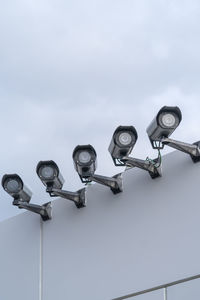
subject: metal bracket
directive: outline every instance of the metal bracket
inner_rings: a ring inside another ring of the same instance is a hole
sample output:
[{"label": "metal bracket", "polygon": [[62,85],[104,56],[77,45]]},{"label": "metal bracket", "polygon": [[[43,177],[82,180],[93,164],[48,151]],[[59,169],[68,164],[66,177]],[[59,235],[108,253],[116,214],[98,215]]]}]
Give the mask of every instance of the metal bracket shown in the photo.
[{"label": "metal bracket", "polygon": [[94,181],[100,184],[110,187],[111,191],[115,194],[119,193],[123,191],[122,182],[122,175],[121,173],[112,177],[108,177],[100,175],[98,175],[94,174],[94,175],[90,177],[92,181]]},{"label": "metal bracket", "polygon": [[[128,157],[123,157],[122,161],[126,163],[124,164],[129,167],[137,167],[144,170],[148,171],[152,179],[163,176],[162,175],[161,165],[161,161],[160,158],[159,158],[152,160],[143,160],[134,158],[127,156]],[[157,165],[158,163],[158,167]]]},{"label": "metal bracket", "polygon": [[171,147],[188,154],[192,157],[191,158],[193,161],[195,163],[200,161],[200,141],[196,142],[192,144],[182,142],[178,141],[168,138],[162,138],[161,142],[162,142],[163,145],[166,145]]},{"label": "metal bracket", "polygon": [[164,148],[164,146],[161,142],[160,140],[154,140],[150,143],[152,143],[153,150],[154,149],[160,150]]},{"label": "metal bracket", "polygon": [[74,202],[77,208],[81,208],[86,206],[86,198],[85,193],[86,195],[86,190],[85,188],[81,189],[76,192],[72,192],[59,189],[55,189],[51,187],[47,187],[46,191],[50,194],[51,197],[55,197],[58,196],[63,198]]},{"label": "metal bracket", "polygon": [[52,207],[51,202],[46,203],[42,205],[30,204],[30,203],[15,199],[12,204],[18,206],[18,208],[22,209],[22,208],[35,213],[40,214],[41,217],[43,221],[44,221],[48,220],[52,218]]},{"label": "metal bracket", "polygon": [[80,178],[82,183],[86,184],[91,183],[92,179],[91,181],[91,177],[82,177],[80,174],[79,176]]},{"label": "metal bracket", "polygon": [[113,158],[112,158],[115,166],[126,166],[125,161],[124,163],[121,159]]}]

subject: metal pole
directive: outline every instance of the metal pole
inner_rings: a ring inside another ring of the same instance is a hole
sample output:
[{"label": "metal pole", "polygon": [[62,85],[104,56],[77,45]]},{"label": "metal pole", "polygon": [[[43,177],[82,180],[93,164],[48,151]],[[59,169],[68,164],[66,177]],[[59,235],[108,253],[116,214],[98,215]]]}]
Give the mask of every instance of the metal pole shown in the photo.
[{"label": "metal pole", "polygon": [[167,288],[165,286],[164,291],[164,300],[167,300]]}]

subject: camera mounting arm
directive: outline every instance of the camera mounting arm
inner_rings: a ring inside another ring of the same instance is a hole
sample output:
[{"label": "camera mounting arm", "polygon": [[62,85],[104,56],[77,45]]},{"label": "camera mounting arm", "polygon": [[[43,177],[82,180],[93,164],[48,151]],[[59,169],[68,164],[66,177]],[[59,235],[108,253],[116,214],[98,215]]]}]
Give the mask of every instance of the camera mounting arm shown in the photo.
[{"label": "camera mounting arm", "polygon": [[148,171],[152,179],[162,176],[161,171],[161,159],[160,155],[157,159],[153,160],[148,160],[150,159],[144,160],[138,159],[127,156],[124,157],[120,160],[125,163],[126,166],[131,167],[137,167],[144,170]]},{"label": "camera mounting arm", "polygon": [[123,191],[122,182],[122,177],[121,173],[111,177],[104,176],[100,175],[97,175],[95,174],[90,177],[91,180],[104,185],[110,187],[111,191],[115,194],[119,193]]},{"label": "camera mounting arm", "polygon": [[165,145],[169,146],[185,153],[189,154],[191,157],[194,163],[199,162],[200,160],[200,141],[196,142],[193,144],[186,143],[178,141],[168,138],[162,138],[161,141],[162,144]]},{"label": "camera mounting arm", "polygon": [[42,205],[38,205],[29,203],[19,200],[15,199],[12,204],[18,206],[18,208],[22,209],[22,208],[35,213],[40,214],[41,217],[43,221],[44,221],[48,220],[52,218],[52,207],[51,202],[46,203]]},{"label": "camera mounting arm", "polygon": [[77,208],[81,208],[86,206],[86,198],[85,196],[86,190],[85,188],[81,189],[76,192],[64,191],[66,190],[51,188],[53,187],[47,187],[46,192],[48,192],[51,197],[53,197],[58,196],[62,198],[67,199],[74,202]]}]

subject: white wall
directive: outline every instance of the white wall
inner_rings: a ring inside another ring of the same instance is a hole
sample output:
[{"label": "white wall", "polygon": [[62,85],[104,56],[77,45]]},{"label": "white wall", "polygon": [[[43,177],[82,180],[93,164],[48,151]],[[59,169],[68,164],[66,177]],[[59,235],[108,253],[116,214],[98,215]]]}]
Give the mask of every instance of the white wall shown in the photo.
[{"label": "white wall", "polygon": [[[0,284],[0,299],[6,300],[17,299],[61,300],[65,299],[76,300],[107,300],[200,273],[200,262],[199,258],[200,248],[199,232],[200,224],[200,198],[199,194],[200,178],[200,163],[194,164],[188,155],[176,151],[163,157],[163,177],[152,180],[147,172],[135,168],[123,173],[124,187],[124,192],[115,196],[107,187],[96,184],[88,187],[87,193],[88,201],[87,207],[78,210],[73,203],[63,199],[53,201],[53,219],[43,223],[40,231],[40,217],[27,212],[4,222],[0,223],[0,234],[2,245],[0,251],[0,263],[1,267]],[[6,294],[7,288],[15,280],[12,290]],[[21,290],[22,278],[26,278],[22,285],[25,289]],[[21,253],[23,253],[25,264],[21,258]],[[5,272],[12,277],[5,276]],[[42,289],[38,286],[41,282]],[[30,289],[29,297],[26,296]]]},{"label": "white wall", "polygon": [[0,223],[0,296],[0,300],[35,300],[39,299],[40,289],[40,237],[40,220],[38,216],[27,213],[24,213]]}]

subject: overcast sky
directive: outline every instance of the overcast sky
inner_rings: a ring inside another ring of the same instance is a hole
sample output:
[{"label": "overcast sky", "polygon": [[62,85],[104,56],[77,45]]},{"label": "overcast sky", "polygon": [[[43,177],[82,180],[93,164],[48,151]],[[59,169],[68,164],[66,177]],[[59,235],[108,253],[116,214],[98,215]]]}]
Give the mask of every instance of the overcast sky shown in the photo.
[{"label": "overcast sky", "polygon": [[[139,137],[132,154],[137,158],[156,157],[157,153],[152,150],[146,132],[146,128],[154,116],[163,105],[179,105],[183,115],[182,122],[172,137],[187,142],[200,141],[200,1],[168,0],[114,0],[47,1],[41,0],[0,1],[0,84],[1,160],[0,176],[6,173],[18,173],[33,191],[32,203],[43,203],[50,200],[36,174],[35,169],[38,161],[52,159],[56,161],[66,181],[63,188],[74,191],[83,186],[73,166],[72,151],[77,144],[91,144],[95,147],[98,157],[98,174],[113,175],[124,169],[114,167],[107,149],[113,132],[118,125],[132,125],[136,127]],[[11,205],[12,200],[1,188],[0,195],[1,202],[0,221],[22,211]],[[164,149],[163,154],[172,150]]]}]

